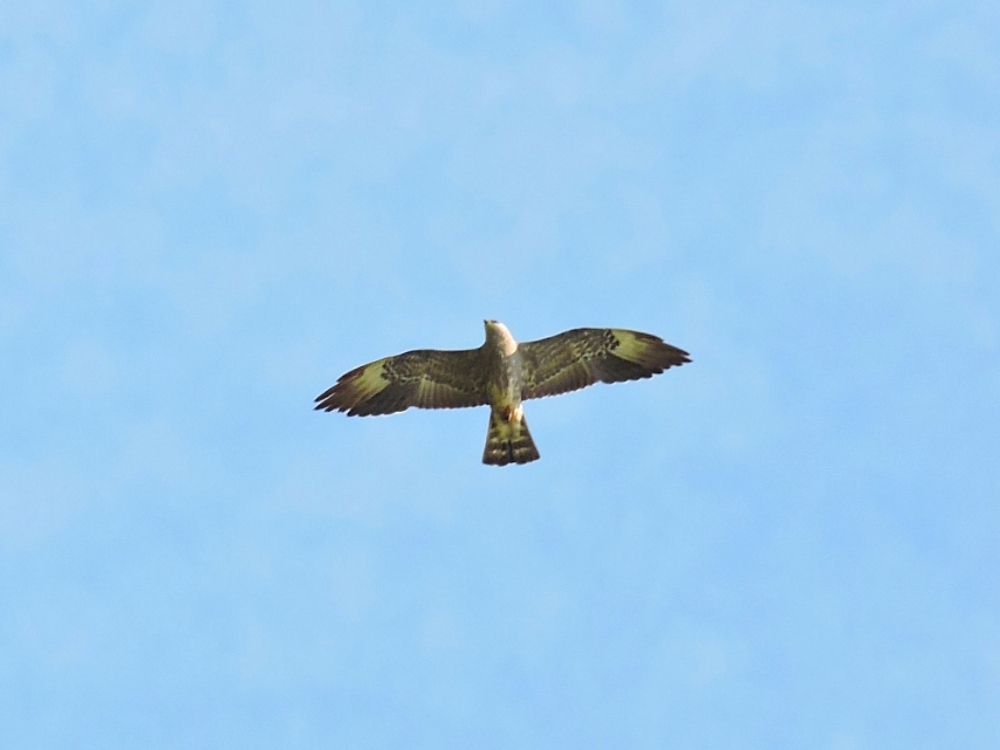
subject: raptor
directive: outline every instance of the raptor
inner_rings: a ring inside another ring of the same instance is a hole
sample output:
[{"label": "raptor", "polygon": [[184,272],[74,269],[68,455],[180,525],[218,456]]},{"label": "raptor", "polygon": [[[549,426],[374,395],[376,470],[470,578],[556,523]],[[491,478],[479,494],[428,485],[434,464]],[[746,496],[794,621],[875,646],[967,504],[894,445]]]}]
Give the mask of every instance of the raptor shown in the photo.
[{"label": "raptor", "polygon": [[525,420],[523,406],[525,400],[574,391],[598,382],[612,383],[646,378],[691,361],[688,353],[651,334],[621,329],[578,328],[536,341],[517,343],[505,325],[495,320],[485,320],[486,341],[480,348],[468,350],[416,350],[374,361],[345,373],[335,384],[316,398],[316,410],[345,412],[352,417],[395,413],[410,408],[453,408],[489,405],[491,410],[483,463],[492,465],[525,464],[540,457]]}]

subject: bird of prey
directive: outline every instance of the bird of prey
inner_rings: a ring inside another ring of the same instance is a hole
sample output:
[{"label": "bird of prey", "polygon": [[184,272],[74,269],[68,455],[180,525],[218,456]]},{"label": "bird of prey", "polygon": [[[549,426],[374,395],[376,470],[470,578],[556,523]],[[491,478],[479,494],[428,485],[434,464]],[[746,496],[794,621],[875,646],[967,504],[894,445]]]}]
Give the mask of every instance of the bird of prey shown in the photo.
[{"label": "bird of prey", "polygon": [[688,353],[651,334],[619,329],[578,328],[536,341],[517,343],[504,324],[494,320],[485,320],[486,343],[474,350],[416,350],[378,360],[349,371],[315,399],[317,410],[346,412],[350,416],[389,414],[411,408],[452,408],[490,405],[491,411],[483,463],[492,465],[523,464],[540,458],[527,426],[521,401],[580,389],[600,381],[610,383],[646,378],[691,361]]}]

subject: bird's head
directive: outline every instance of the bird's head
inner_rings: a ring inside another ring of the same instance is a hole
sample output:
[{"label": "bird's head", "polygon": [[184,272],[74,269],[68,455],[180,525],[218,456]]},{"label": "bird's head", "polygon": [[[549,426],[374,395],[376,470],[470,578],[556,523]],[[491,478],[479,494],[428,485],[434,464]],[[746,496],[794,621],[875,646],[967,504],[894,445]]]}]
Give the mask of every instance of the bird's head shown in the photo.
[{"label": "bird's head", "polygon": [[501,348],[504,352],[508,356],[514,353],[517,347],[517,343],[513,338],[510,332],[504,324],[496,320],[484,320],[487,343]]}]

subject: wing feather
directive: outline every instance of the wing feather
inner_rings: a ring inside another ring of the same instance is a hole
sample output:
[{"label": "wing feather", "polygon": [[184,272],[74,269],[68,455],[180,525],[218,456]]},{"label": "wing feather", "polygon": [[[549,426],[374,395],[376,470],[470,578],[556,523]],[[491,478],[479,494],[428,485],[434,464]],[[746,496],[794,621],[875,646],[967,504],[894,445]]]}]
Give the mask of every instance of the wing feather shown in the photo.
[{"label": "wing feather", "polygon": [[352,416],[363,416],[398,412],[414,406],[421,408],[452,408],[478,406],[486,403],[485,369],[481,349],[460,351],[416,350],[379,360],[354,369],[340,377],[336,384],[317,397],[315,409],[329,411],[338,410]]},{"label": "wing feather", "polygon": [[645,378],[691,361],[688,353],[650,334],[630,330],[581,328],[572,330],[547,338],[518,345],[524,365],[524,383],[522,398],[527,399],[554,395],[582,388],[598,382],[612,383]]}]

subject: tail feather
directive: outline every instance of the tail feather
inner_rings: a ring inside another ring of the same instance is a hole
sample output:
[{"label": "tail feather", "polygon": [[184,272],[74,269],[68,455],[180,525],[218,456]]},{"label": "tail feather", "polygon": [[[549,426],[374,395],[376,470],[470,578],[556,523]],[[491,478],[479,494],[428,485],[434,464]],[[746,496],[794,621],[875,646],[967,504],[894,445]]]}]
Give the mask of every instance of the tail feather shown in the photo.
[{"label": "tail feather", "polygon": [[508,422],[499,414],[491,412],[487,439],[483,457],[483,464],[504,466],[510,463],[524,464],[539,459],[540,455],[533,441],[523,416]]}]

